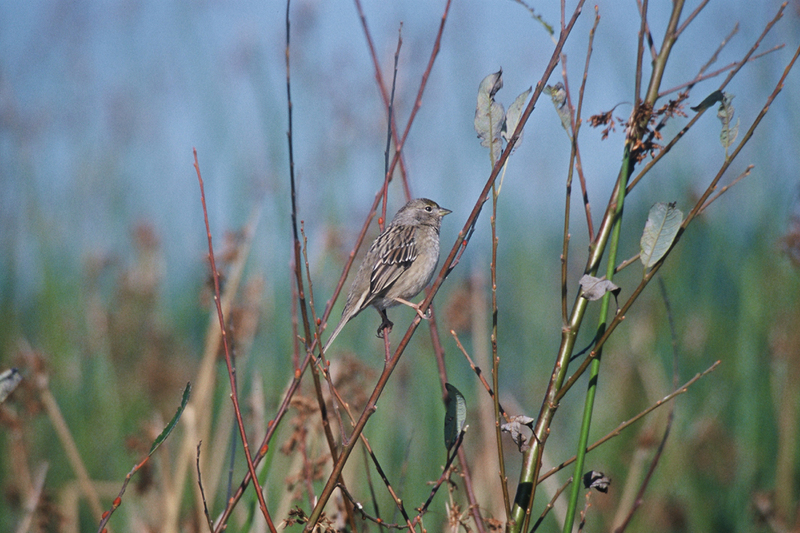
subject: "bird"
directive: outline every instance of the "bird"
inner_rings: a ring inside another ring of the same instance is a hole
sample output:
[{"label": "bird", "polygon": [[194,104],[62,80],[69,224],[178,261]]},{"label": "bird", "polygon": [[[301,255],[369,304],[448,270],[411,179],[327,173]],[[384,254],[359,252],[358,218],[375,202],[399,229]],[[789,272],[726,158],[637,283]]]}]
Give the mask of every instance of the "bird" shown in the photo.
[{"label": "bird", "polygon": [[386,309],[401,304],[411,306],[423,318],[428,318],[421,312],[420,305],[409,302],[431,281],[439,260],[439,234],[442,218],[452,212],[426,197],[409,200],[396,214],[389,225],[371,244],[354,278],[339,322],[326,343],[323,352],[327,351],[333,341],[349,321],[370,305],[376,308],[383,319],[377,333],[380,338],[385,327],[391,330],[393,323],[387,318]]}]

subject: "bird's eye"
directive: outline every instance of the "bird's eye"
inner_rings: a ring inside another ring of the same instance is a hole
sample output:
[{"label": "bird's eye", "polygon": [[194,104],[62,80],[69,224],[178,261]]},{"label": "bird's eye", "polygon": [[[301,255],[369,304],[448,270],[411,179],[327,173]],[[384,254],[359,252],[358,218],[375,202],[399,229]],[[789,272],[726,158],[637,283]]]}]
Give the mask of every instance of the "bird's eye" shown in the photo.
[{"label": "bird's eye", "polygon": [[430,206],[426,206],[425,209],[427,212],[431,212],[432,211],[432,207]]}]

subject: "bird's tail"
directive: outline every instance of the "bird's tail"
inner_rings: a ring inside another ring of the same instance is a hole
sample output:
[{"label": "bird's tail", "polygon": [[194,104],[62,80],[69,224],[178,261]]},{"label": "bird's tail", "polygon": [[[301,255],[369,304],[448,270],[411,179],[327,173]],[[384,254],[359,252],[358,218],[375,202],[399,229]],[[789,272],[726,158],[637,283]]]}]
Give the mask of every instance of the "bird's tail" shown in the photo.
[{"label": "bird's tail", "polygon": [[338,335],[351,317],[347,317],[347,318],[343,316],[340,320],[336,327],[333,331],[331,335],[325,344],[323,349],[323,353],[327,354],[328,349],[334,340]]}]

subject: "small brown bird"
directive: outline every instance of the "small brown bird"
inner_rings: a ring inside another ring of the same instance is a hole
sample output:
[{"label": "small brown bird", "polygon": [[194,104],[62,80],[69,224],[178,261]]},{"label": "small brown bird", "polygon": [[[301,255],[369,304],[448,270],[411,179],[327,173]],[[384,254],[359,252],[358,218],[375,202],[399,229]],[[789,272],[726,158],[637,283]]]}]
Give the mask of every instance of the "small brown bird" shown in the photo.
[{"label": "small brown bird", "polygon": [[324,347],[326,352],[346,323],[368,306],[375,306],[383,319],[378,331],[380,337],[385,326],[391,329],[393,323],[387,318],[386,309],[399,304],[404,304],[414,308],[421,317],[425,318],[419,306],[410,302],[430,281],[437,267],[439,258],[439,234],[442,218],[451,212],[430,199],[421,198],[410,201],[399,210],[387,228],[372,243],[354,279],[340,320]]}]

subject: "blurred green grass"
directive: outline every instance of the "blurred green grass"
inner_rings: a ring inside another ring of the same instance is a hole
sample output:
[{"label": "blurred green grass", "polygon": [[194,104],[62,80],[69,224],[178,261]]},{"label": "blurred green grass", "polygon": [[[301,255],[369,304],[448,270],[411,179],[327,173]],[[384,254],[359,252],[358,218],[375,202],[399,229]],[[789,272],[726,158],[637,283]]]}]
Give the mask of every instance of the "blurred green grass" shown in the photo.
[{"label": "blurred green grass", "polygon": [[[721,359],[721,366],[677,399],[671,436],[642,507],[631,526],[634,530],[685,531],[747,530],[757,526],[751,502],[756,491],[770,491],[775,482],[778,447],[778,385],[797,379],[796,362],[776,356],[776,339],[796,339],[798,272],[780,251],[779,233],[771,232],[754,241],[730,239],[730,228],[703,222],[690,230],[662,272],[672,304],[677,330],[679,384]],[[6,345],[3,366],[18,365],[27,378],[34,372],[20,356],[27,349],[10,341],[24,341],[41,354],[50,384],[92,479],[120,484],[153,435],[158,420],[168,420],[179,401],[181,384],[193,378],[209,315],[206,277],[198,276],[188,282],[196,289],[185,293],[186,302],[164,301],[163,283],[131,285],[132,276],[142,265],[134,261],[109,263],[101,276],[92,275],[86,265],[47,268],[45,290],[27,307],[14,307],[5,298],[1,313]],[[539,289],[542,280],[554,279],[556,235],[537,246],[500,247],[500,319],[501,395],[508,410],[535,417],[558,334],[557,286]],[[427,330],[419,330],[364,433],[408,506],[421,504],[429,490],[425,483],[436,478],[445,455],[442,440],[443,407]],[[672,349],[665,308],[655,288],[650,286],[604,353],[592,442],[671,390]],[[248,354],[240,354],[240,398],[249,399],[254,377],[263,381],[266,417],[270,418],[291,375],[290,352],[292,343],[287,314],[291,296],[284,283],[274,280],[258,311],[259,331]],[[493,484],[480,490],[479,500],[498,490],[494,452],[481,446],[482,425],[477,406],[485,394],[447,333],[454,326],[470,352],[474,349],[457,301],[470,276],[486,274],[456,269],[436,304],[450,378],[467,396],[471,421],[465,444],[475,477],[479,473]],[[588,521],[593,529],[610,527],[619,494],[637,451],[644,445],[648,458],[663,432],[666,406],[588,456],[588,465],[613,477],[609,495],[594,494]],[[46,495],[55,501],[75,476],[46,416],[34,408],[36,392],[29,388],[14,395],[6,406],[20,417],[28,467],[48,461]],[[382,363],[380,342],[371,334],[378,315],[367,313],[355,320],[331,356],[335,362],[357,345],[360,359],[376,376]],[[578,395],[566,397],[557,415],[546,453],[544,470],[573,454],[581,402]],[[18,460],[8,428],[0,450],[4,494],[0,527],[11,530],[20,516],[18,484],[10,461]],[[149,485],[128,492],[123,501],[138,501],[156,488],[179,441],[173,435],[153,461]],[[291,457],[274,455],[267,483],[271,502],[283,500]],[[218,362],[213,417],[231,407],[223,367]],[[350,488],[367,500],[360,456],[352,466]],[[504,441],[512,495],[518,455],[511,440]],[[624,296],[640,274],[638,262],[619,278]],[[427,519],[429,526],[445,519],[442,492]],[[373,472],[382,511],[393,507]],[[97,520],[83,509],[78,530],[91,529]],[[411,313],[395,309],[396,335]],[[239,444],[233,483],[245,472]],[[627,213],[632,226],[647,210],[639,207]],[[556,531],[555,520],[548,516],[541,530]],[[125,520],[115,516],[111,525],[126,531]],[[289,436],[286,420],[275,446]],[[547,489],[537,499],[536,510],[545,504]],[[303,394],[310,397],[310,378],[304,379]],[[185,497],[183,513],[188,513],[192,498]],[[228,453],[205,447],[204,454]],[[372,382],[367,378],[360,385],[369,391]],[[317,439],[314,452],[325,454]],[[219,510],[221,494],[212,506]],[[525,275],[534,270],[548,275]]]}]

